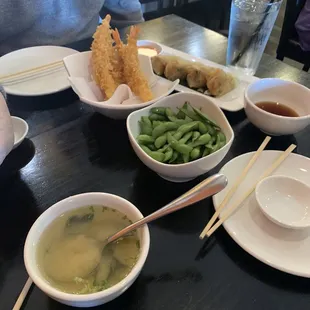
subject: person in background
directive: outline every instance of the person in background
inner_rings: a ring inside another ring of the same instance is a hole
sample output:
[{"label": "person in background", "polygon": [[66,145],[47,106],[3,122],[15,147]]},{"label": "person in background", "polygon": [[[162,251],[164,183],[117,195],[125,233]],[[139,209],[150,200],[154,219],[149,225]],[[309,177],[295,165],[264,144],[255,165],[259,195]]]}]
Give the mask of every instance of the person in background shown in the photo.
[{"label": "person in background", "polygon": [[92,36],[102,17],[109,13],[112,17],[111,26],[119,28],[139,23],[143,21],[143,16],[139,0],[37,0],[0,0],[0,56],[11,51],[27,47],[39,45],[64,45],[87,38]]},{"label": "person in background", "polygon": [[295,24],[295,27],[298,34],[299,40],[301,47],[304,51],[310,51],[310,0],[306,0],[305,4],[299,15]]}]

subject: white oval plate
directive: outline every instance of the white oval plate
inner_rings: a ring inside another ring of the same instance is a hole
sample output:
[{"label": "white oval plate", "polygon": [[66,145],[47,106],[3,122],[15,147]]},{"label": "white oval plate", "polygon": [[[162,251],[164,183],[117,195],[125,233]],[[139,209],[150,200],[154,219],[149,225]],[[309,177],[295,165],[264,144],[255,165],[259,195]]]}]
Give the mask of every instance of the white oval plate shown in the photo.
[{"label": "white oval plate", "polygon": [[[69,48],[57,46],[38,46],[34,47],[26,48],[15,51],[0,57],[0,76],[11,74],[62,60],[65,57],[78,52],[78,51]],[[64,66],[60,68],[47,71],[43,74],[30,75],[32,77],[20,79],[17,83],[8,83],[3,85],[5,90],[8,94],[24,96],[35,96],[51,94],[64,90],[70,87],[70,84],[68,80],[68,75]]]},{"label": "white oval plate", "polygon": [[[233,74],[237,79],[237,84],[235,89],[220,97],[214,97],[208,96],[211,100],[217,104],[221,109],[226,110],[231,112],[235,112],[244,109],[244,92],[248,85],[260,78],[243,74],[236,76],[235,73],[230,71],[230,69],[223,65],[215,63],[209,60],[197,57],[194,56],[169,47],[162,44],[160,44],[163,50],[163,54],[175,55],[186,60],[194,62],[198,62],[204,65],[222,69]],[[185,86],[178,84],[175,90],[182,92],[192,92],[202,94],[195,90]]]},{"label": "white oval plate", "polygon": [[[292,274],[310,278],[310,265],[309,261],[310,253],[310,229],[296,230],[287,229],[279,226],[268,220],[259,208],[253,192],[235,214],[230,217],[224,224],[224,228],[237,244],[250,254],[264,263],[282,271]],[[263,173],[281,153],[280,151],[264,151],[260,156],[242,183],[238,188],[233,197],[227,205],[229,207],[246,193],[257,181]],[[310,159],[300,155],[295,154],[291,154],[273,174],[290,176],[310,185]],[[228,187],[212,198],[216,210],[220,203],[235,181],[249,161],[253,153],[247,153],[233,159],[219,171],[228,177]]]}]

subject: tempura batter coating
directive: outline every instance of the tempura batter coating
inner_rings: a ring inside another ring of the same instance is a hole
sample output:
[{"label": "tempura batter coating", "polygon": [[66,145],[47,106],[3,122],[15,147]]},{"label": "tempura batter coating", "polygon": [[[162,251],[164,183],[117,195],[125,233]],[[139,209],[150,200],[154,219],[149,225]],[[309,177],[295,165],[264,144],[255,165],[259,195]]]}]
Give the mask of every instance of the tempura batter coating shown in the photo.
[{"label": "tempura batter coating", "polygon": [[127,39],[127,45],[125,45],[121,42],[118,30],[113,31],[113,37],[116,43],[117,50],[123,61],[123,73],[124,79],[127,85],[128,85],[135,95],[141,98],[143,102],[149,101],[153,99],[153,95],[149,86],[148,82],[146,78],[140,69],[139,59],[138,55],[137,38],[139,30],[135,25],[130,28],[130,33]]},{"label": "tempura batter coating", "polygon": [[119,58],[118,54],[116,50],[113,46],[113,40],[111,36],[111,32],[110,25],[111,16],[107,15],[105,19],[103,19],[102,24],[98,26],[96,31],[93,36],[94,40],[93,40],[91,48],[92,52],[92,64],[93,76],[95,81],[100,88],[106,95],[107,99],[111,98],[113,94],[116,89],[123,81],[122,71],[119,62]]}]

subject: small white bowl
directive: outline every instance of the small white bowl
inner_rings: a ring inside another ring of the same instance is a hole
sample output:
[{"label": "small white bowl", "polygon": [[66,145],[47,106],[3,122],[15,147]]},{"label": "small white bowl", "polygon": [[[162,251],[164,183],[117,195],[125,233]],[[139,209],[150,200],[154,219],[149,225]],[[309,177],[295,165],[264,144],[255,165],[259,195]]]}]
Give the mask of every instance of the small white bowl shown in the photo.
[{"label": "small white bowl", "polygon": [[293,178],[277,175],[279,176],[272,176],[264,179],[257,184],[255,192],[256,199],[263,213],[273,222],[285,228],[300,229],[310,227],[310,187],[303,183]]},{"label": "small white bowl", "polygon": [[132,204],[126,200],[118,196],[110,194],[92,192],[94,193],[86,193],[69,197],[55,204],[46,210],[34,223],[29,232],[25,243],[24,252],[24,261],[28,274],[35,284],[38,287],[49,296],[57,301],[67,305],[78,307],[90,307],[100,305],[108,302],[116,298],[128,289],[136,279],[140,273],[147,257],[150,245],[150,239],[149,230],[146,225],[142,226],[138,231],[140,240],[140,255],[136,264],[128,275],[120,282],[110,288],[96,293],[79,295],[66,293],[62,292],[51,286],[42,274],[38,266],[36,253],[37,247],[40,237],[49,224],[65,212],[84,206],[95,205],[104,205],[115,209],[127,215],[130,220],[135,221],[141,219],[143,216],[139,210]]},{"label": "small white bowl", "polygon": [[26,121],[21,118],[13,116],[12,115],[12,120],[14,135],[14,142],[13,149],[17,148],[23,141],[28,133],[29,127]]},{"label": "small white bowl", "polygon": [[[229,150],[234,138],[234,133],[229,123],[224,114],[218,106],[210,100],[207,96],[193,93],[188,93],[184,92],[171,95],[146,108],[136,111],[130,114],[127,119],[127,128],[129,139],[134,150],[137,155],[143,163],[166,180],[174,182],[185,182],[195,178],[207,172],[212,169],[221,162]],[[217,151],[207,156],[188,163],[175,165],[162,163],[155,160],[145,153],[136,141],[136,137],[140,134],[139,122],[142,116],[148,116],[151,108],[156,107],[169,107],[177,113],[177,107],[181,107],[185,102],[189,102],[194,107],[201,109],[201,111],[209,116],[211,120],[215,121],[221,128],[226,137],[227,144]]]},{"label": "small white bowl", "polygon": [[137,43],[138,49],[139,51],[139,47],[150,47],[156,50],[157,51],[157,55],[161,54],[163,51],[163,49],[161,45],[153,41],[147,40],[138,40]]},{"label": "small white bowl", "polygon": [[[310,90],[304,86],[296,83],[275,78],[267,78],[256,81],[248,86],[245,92],[245,112],[248,118],[253,124],[264,132],[271,135],[285,135],[297,133],[310,124]],[[296,111],[301,116],[297,117],[286,117],[273,114],[265,111],[257,107],[255,103],[264,102],[278,102],[287,106]]]}]

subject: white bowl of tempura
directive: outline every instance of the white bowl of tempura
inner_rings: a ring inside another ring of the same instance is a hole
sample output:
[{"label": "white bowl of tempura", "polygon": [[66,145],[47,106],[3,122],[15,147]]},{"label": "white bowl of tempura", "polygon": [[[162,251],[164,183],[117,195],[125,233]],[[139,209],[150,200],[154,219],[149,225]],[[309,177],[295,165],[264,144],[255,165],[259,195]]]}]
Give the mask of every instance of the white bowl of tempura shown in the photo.
[{"label": "white bowl of tempura", "polygon": [[121,40],[118,31],[110,29],[110,15],[107,15],[93,36],[94,39],[90,51],[85,52],[66,57],[63,61],[68,72],[70,84],[75,93],[78,95],[81,101],[91,106],[98,112],[108,117],[115,119],[124,119],[132,112],[150,105],[168,95],[172,92],[178,84],[179,80],[172,82],[157,76],[153,73],[151,61],[149,57],[138,53],[137,39],[139,30],[136,26],[132,26],[125,45]]}]

